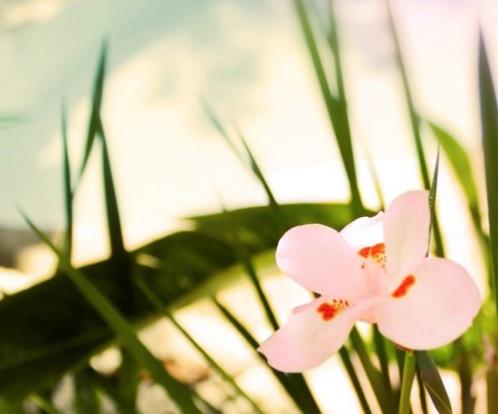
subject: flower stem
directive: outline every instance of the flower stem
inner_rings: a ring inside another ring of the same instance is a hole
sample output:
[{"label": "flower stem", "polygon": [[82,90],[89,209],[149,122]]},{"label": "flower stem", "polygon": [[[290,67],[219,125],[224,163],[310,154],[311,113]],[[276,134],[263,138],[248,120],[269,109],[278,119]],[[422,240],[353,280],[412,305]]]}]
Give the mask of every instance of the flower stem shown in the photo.
[{"label": "flower stem", "polygon": [[401,392],[399,405],[398,414],[410,414],[410,398],[411,390],[415,373],[415,359],[412,353],[407,352],[405,356],[402,381],[401,386]]}]

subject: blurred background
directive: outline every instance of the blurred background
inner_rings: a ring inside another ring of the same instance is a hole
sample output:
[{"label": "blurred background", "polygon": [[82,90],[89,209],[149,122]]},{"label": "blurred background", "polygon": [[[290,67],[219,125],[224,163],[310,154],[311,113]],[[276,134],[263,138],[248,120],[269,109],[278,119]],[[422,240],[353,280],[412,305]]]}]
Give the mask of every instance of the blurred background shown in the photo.
[{"label": "blurred background", "polygon": [[[219,212],[222,205],[230,210],[267,204],[267,196],[255,176],[234,155],[206,114],[203,101],[227,124],[239,126],[279,203],[348,203],[348,182],[292,2],[251,0],[116,1],[80,0],[3,0],[0,5],[0,79],[4,80],[0,100],[0,169],[1,191],[0,216],[0,288],[7,297],[53,276],[58,261],[28,228],[17,210],[19,206],[42,228],[61,242],[66,224],[62,173],[61,102],[65,102],[70,163],[74,166],[73,178],[81,161],[92,104],[92,90],[102,42],[107,41],[107,66],[101,115],[106,134],[126,249],[131,251],[168,234],[193,228],[184,218]],[[334,2],[360,191],[367,209],[380,209],[371,172],[373,163],[387,203],[401,192],[422,187],[403,90],[384,0],[338,0]],[[492,67],[498,76],[498,8],[495,0],[392,0],[391,4],[415,104],[421,117],[441,124],[457,136],[472,160],[480,199],[484,199],[477,75],[478,21],[482,23]],[[260,406],[264,413],[296,413],[296,407],[260,359],[226,321],[211,301],[198,294],[194,299],[177,298],[182,305],[174,309],[178,321]],[[253,408],[231,391],[169,319],[157,317],[140,330],[140,337],[173,374],[198,388],[200,394],[227,413],[253,412]],[[108,259],[110,252],[99,157],[94,150],[74,200],[73,265],[80,266]],[[485,294],[487,290],[485,272],[462,193],[443,156],[438,189],[438,206],[447,255],[467,267]],[[337,357],[305,375],[323,413],[360,412],[358,401]],[[259,342],[272,333],[248,280],[232,268],[217,295],[250,329]],[[308,293],[276,272],[271,252],[257,258],[260,279],[281,323],[292,308],[309,300]],[[138,408],[143,413],[176,412],[163,389],[143,375],[138,390]],[[69,370],[53,388],[53,403],[63,412],[76,412],[74,380]],[[117,346],[103,347],[90,360],[91,369],[105,376],[114,373],[122,360]],[[443,376],[450,398],[459,407],[457,374],[447,371]],[[435,165],[437,140],[423,137],[429,170]],[[101,412],[123,412],[101,389],[98,393]],[[321,9],[321,2],[310,2],[310,10]],[[36,411],[36,403],[28,402],[23,409]],[[482,393],[483,383],[476,381],[476,394]],[[476,412],[484,409],[477,401]]]}]

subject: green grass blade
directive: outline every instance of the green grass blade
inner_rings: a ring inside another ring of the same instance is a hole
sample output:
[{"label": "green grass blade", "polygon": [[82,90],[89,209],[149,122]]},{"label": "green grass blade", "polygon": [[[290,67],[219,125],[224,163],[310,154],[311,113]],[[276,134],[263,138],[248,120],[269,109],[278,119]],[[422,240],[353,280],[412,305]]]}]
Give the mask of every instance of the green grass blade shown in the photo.
[{"label": "green grass blade", "polygon": [[327,2],[330,22],[330,29],[327,38],[332,54],[334,65],[336,78],[337,94],[340,101],[347,107],[346,101],[347,102],[344,84],[342,61],[340,49],[340,44],[337,26],[338,26],[335,11],[335,4],[336,0],[331,0]]},{"label": "green grass blade", "polygon": [[280,210],[279,205],[262,171],[245,138],[239,129],[235,127],[237,137],[241,143],[245,152],[245,155],[241,152],[235,144],[234,141],[221,121],[207,103],[203,102],[203,106],[208,118],[215,129],[227,144],[231,150],[242,163],[247,168],[252,172],[260,183],[267,196],[269,205],[274,211],[276,222],[281,228],[286,228],[285,220],[283,212]]},{"label": "green grass blade", "polygon": [[390,378],[389,367],[389,363],[386,346],[386,340],[381,334],[376,324],[373,324],[373,336],[375,347],[381,370],[382,376],[384,380],[386,388],[390,391],[392,396],[394,397],[391,384]]},{"label": "green grass blade", "polygon": [[100,117],[103,95],[103,91],[107,57],[107,43],[105,40],[102,45],[96,74],[93,89],[91,109],[83,157],[79,171],[77,182],[79,182],[86,168],[100,123]]},{"label": "green grass blade", "polygon": [[371,360],[370,355],[363,340],[356,327],[351,330],[350,339],[352,346],[359,358],[368,379],[371,385],[379,405],[384,413],[395,413],[394,405],[394,401],[390,392],[387,388],[384,380],[380,372],[376,369]]},{"label": "green grass blade", "polygon": [[84,370],[79,372],[74,376],[75,398],[75,406],[77,414],[94,414],[100,412],[100,402],[97,395],[96,390],[92,383],[91,379],[86,376],[86,371]]},{"label": "green grass blade", "polygon": [[350,358],[349,353],[344,346],[339,350],[339,355],[349,377],[357,396],[361,406],[364,414],[371,414],[372,412],[370,408],[361,384],[355,370]]},{"label": "green grass blade", "polygon": [[411,411],[410,406],[410,398],[413,381],[414,378],[416,365],[414,356],[410,353],[406,351],[405,356],[403,374],[401,381],[401,391],[398,412],[398,414],[410,414]]},{"label": "green grass blade", "polygon": [[425,351],[414,351],[415,360],[420,371],[421,378],[425,388],[428,392],[431,399],[439,414],[452,414],[451,404],[447,393],[436,365],[429,353]]},{"label": "green grass blade", "polygon": [[239,260],[242,264],[249,279],[253,287],[257,297],[268,321],[275,332],[279,327],[277,320],[269,300],[266,295],[260,282],[255,268],[246,249],[241,240],[239,234],[239,228],[235,216],[232,216],[231,213],[223,209],[224,212],[232,227],[232,245],[237,253]]},{"label": "green grass blade", "polygon": [[30,394],[30,400],[39,408],[48,414],[62,414],[62,412],[55,407],[52,403],[37,393],[34,393]]},{"label": "green grass blade", "polygon": [[465,149],[451,133],[442,127],[432,122],[427,122],[434,136],[447,157],[456,178],[470,205],[479,211],[478,202],[478,197],[477,188],[470,159]]},{"label": "green grass blade", "polygon": [[436,214],[436,204],[437,188],[439,172],[440,149],[438,148],[436,160],[432,181],[429,193],[430,222],[428,249],[429,250],[431,234],[432,228],[433,230]]},{"label": "green grass blade", "polygon": [[[302,375],[298,374],[285,374],[270,367],[272,372],[277,380],[286,391],[289,396],[299,408],[303,414],[318,414],[321,412],[317,404]],[[252,349],[257,350],[259,346],[258,342],[243,324],[222,304],[213,296],[213,302],[220,312],[225,318],[245,340]],[[266,360],[263,355],[257,352],[258,357],[266,364]]]},{"label": "green grass blade", "polygon": [[71,171],[69,157],[67,134],[66,111],[64,102],[61,107],[61,128],[63,152],[63,188],[66,223],[64,249],[65,255],[70,261],[72,256],[73,223],[73,210],[72,205],[73,197],[71,181]]},{"label": "green grass blade", "polygon": [[108,150],[105,134],[102,124],[100,123],[97,131],[98,135],[101,139],[102,145],[102,165],[106,213],[112,256],[121,256],[126,255],[126,250],[124,244],[121,221],[120,216],[117,198]]},{"label": "green grass blade", "polygon": [[[398,67],[401,78],[403,90],[408,109],[410,124],[416,150],[419,167],[423,184],[426,189],[430,189],[430,183],[429,172],[421,137],[421,120],[416,110],[411,91],[403,56],[400,42],[390,4],[390,0],[384,0],[386,8],[389,26],[394,45],[396,62]],[[435,251],[437,256],[444,257],[445,253],[438,219],[436,217],[433,223],[433,227],[435,243]]]},{"label": "green grass blade", "polygon": [[[446,155],[452,170],[467,200],[467,204],[473,228],[479,241],[483,257],[483,260],[487,268],[487,273],[490,274],[489,251],[489,238],[482,226],[481,215],[481,211],[476,183],[470,158],[464,148],[454,136],[450,132],[438,125],[432,122],[428,122],[431,131]],[[492,276],[490,275],[490,286],[492,283]]]},{"label": "green grass blade", "polygon": [[126,320],[114,306],[86,276],[83,272],[72,267],[64,256],[48,238],[45,234],[36,227],[27,216],[21,213],[29,226],[52,251],[56,254],[60,261],[62,267],[67,275],[88,302],[114,332],[122,346],[124,346],[143,367],[148,370],[157,383],[164,387],[170,397],[184,413],[200,414],[201,412],[194,403],[194,394],[187,386],[181,383],[168,374],[161,363],[150,352],[137,337],[133,329]]},{"label": "green grass blade", "polygon": [[481,119],[482,139],[485,167],[488,209],[489,228],[490,236],[492,273],[493,275],[493,286],[495,305],[498,313],[498,295],[497,291],[498,281],[498,166],[496,161],[498,154],[498,109],[495,90],[493,80],[485,46],[484,41],[481,34],[479,44],[479,86]]},{"label": "green grass blade", "polygon": [[425,390],[422,379],[420,371],[420,369],[417,365],[416,370],[416,376],[419,394],[420,404],[422,412],[422,414],[429,414],[428,411],[427,399],[426,398]]},{"label": "green grass blade", "polygon": [[294,4],[305,40],[312,62],[326,108],[330,123],[334,132],[350,187],[352,206],[356,212],[361,212],[363,205],[358,185],[352,141],[347,114],[346,108],[343,101],[333,96],[329,84],[311,25],[307,8],[303,0],[294,0]]},{"label": "green grass blade", "polygon": [[203,348],[183,327],[176,319],[170,311],[162,304],[160,299],[146,283],[143,279],[137,279],[136,282],[139,287],[158,312],[161,313],[173,323],[173,324],[196,350],[200,353],[211,368],[220,375],[220,377],[228,383],[237,392],[240,397],[244,399],[252,406],[253,412],[263,414],[263,412],[256,403],[237,383],[232,376],[227,373]]}]

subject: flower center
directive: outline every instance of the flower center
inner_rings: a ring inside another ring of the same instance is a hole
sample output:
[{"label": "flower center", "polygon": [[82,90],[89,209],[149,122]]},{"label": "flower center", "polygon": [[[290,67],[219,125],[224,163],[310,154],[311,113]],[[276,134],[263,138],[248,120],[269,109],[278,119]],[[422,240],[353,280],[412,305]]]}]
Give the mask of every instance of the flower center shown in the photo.
[{"label": "flower center", "polygon": [[370,259],[377,263],[384,269],[386,265],[385,244],[383,243],[377,243],[376,245],[364,247],[357,252],[361,256],[366,259]]},{"label": "flower center", "polygon": [[341,312],[349,306],[349,302],[344,300],[337,300],[335,299],[329,302],[324,302],[319,305],[316,310],[324,321],[328,321],[332,320],[335,316]]},{"label": "flower center", "polygon": [[390,294],[394,298],[400,298],[406,295],[411,287],[415,284],[416,279],[414,275],[407,275],[403,280],[399,286]]}]

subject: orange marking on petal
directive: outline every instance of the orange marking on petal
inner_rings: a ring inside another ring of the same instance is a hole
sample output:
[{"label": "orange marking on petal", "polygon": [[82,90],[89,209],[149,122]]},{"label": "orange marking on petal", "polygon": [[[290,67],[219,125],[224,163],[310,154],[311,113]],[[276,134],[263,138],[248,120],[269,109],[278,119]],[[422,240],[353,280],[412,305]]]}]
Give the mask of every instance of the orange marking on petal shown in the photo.
[{"label": "orange marking on petal", "polygon": [[377,262],[380,266],[385,267],[386,256],[385,255],[385,243],[379,243],[372,246],[368,246],[363,248],[358,251],[358,254],[363,257],[368,259],[369,258]]},{"label": "orange marking on petal", "polygon": [[323,302],[318,306],[316,310],[324,321],[329,321],[335,317],[339,313],[349,306],[349,302],[347,301],[334,299],[330,302]]},{"label": "orange marking on petal", "polygon": [[406,295],[407,294],[409,289],[413,286],[416,280],[415,276],[413,275],[407,275],[403,280],[399,286],[392,292],[391,296],[394,298],[400,298]]}]

